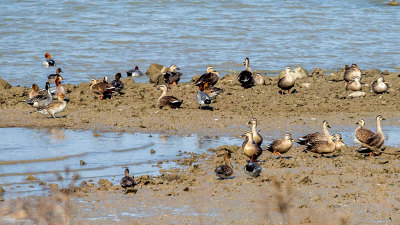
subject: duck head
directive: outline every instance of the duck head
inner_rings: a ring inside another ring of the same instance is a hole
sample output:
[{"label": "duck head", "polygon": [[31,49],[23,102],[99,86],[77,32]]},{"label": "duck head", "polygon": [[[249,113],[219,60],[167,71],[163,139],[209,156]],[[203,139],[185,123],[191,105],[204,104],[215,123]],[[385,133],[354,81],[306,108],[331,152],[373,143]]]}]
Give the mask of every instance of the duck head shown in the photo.
[{"label": "duck head", "polygon": [[108,79],[106,75],[103,79],[103,83],[108,83]]},{"label": "duck head", "polygon": [[385,118],[380,115],[377,116],[377,121],[380,120],[387,120]]},{"label": "duck head", "polygon": [[247,123],[252,125],[254,124],[257,125],[257,119],[255,118],[251,118],[249,122]]},{"label": "duck head", "polygon": [[172,64],[169,69],[171,73],[172,72],[175,72],[175,70],[180,70],[180,68],[178,68],[178,66],[174,64]]},{"label": "duck head", "polygon": [[32,88],[35,92],[39,91],[39,88],[37,84],[32,84]]},{"label": "duck head", "polygon": [[125,176],[129,176],[129,169],[127,167],[124,172]]},{"label": "duck head", "polygon": [[243,63],[244,66],[248,66],[249,64],[249,59],[250,58],[246,57]]},{"label": "duck head", "polygon": [[289,141],[294,142],[294,140],[291,135],[290,133],[286,133],[285,135],[285,139],[287,140],[291,140]]},{"label": "duck head", "polygon": [[361,119],[355,124],[357,125],[364,126],[365,125],[365,121],[362,119]]},{"label": "duck head", "polygon": [[340,133],[337,133],[335,136],[336,140],[341,141],[343,141],[343,139]]},{"label": "duck head", "polygon": [[59,74],[64,71],[61,70],[61,68],[57,68],[56,73],[57,74]]},{"label": "duck head", "polygon": [[115,76],[115,79],[118,80],[121,78],[121,73],[117,73]]},{"label": "duck head", "polygon": [[162,85],[158,87],[157,90],[162,90],[164,92],[165,91],[166,92],[167,91],[167,87],[164,85]]},{"label": "duck head", "polygon": [[51,57],[49,53],[45,53],[45,57],[46,59],[50,59]]},{"label": "duck head", "polygon": [[216,72],[212,66],[208,67],[207,66],[206,73],[209,73]]},{"label": "duck head", "polygon": [[57,95],[58,102],[59,101],[63,101],[64,97],[64,94],[60,93]]},{"label": "duck head", "polygon": [[240,137],[242,138],[247,137],[248,138],[252,138],[252,132],[251,131],[247,131],[247,132],[241,135]]},{"label": "duck head", "polygon": [[91,86],[97,84],[97,80],[95,79],[91,79],[91,82],[89,86]]},{"label": "duck head", "polygon": [[323,126],[329,128],[331,128],[327,121],[325,119],[323,122]]}]

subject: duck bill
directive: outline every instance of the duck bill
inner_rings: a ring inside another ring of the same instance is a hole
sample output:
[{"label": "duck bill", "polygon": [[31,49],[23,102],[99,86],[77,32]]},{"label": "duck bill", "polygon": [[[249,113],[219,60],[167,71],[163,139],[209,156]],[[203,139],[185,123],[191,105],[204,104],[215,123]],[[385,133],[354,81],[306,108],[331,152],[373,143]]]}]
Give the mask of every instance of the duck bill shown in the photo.
[{"label": "duck bill", "polygon": [[329,128],[331,128],[331,126],[329,125],[326,126]]}]

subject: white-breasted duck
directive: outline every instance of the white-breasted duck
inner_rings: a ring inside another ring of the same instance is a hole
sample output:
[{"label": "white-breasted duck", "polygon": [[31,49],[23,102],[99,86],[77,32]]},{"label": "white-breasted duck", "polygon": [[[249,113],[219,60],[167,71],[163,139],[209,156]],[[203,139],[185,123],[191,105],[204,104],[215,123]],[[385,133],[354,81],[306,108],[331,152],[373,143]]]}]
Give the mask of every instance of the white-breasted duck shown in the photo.
[{"label": "white-breasted duck", "polygon": [[42,65],[46,67],[55,66],[56,64],[55,62],[51,57],[49,53],[45,53],[45,59],[42,63]]},{"label": "white-breasted duck", "polygon": [[138,77],[143,76],[143,74],[139,69],[137,65],[136,65],[134,69],[126,70],[126,72],[127,76]]}]

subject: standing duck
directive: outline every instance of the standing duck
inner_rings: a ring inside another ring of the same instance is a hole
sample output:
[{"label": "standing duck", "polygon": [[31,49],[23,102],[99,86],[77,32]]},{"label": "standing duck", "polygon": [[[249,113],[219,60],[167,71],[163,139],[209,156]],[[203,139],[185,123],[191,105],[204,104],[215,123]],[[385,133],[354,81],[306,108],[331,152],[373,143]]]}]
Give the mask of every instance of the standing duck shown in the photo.
[{"label": "standing duck", "polygon": [[323,141],[327,141],[329,137],[329,133],[327,128],[331,128],[326,120],[324,120],[323,123],[323,130],[322,134],[318,132],[306,135],[300,138],[299,138],[297,143],[302,145],[306,145],[308,143],[323,140]]},{"label": "standing duck", "polygon": [[134,176],[129,176],[129,170],[127,167],[124,172],[125,176],[120,180],[120,183],[121,187],[126,189],[127,188],[133,188],[136,184],[135,179],[134,181]]},{"label": "standing duck", "polygon": [[339,151],[344,147],[347,146],[343,143],[343,139],[340,133],[338,133],[335,135],[335,139],[334,141],[335,145],[335,149]]},{"label": "standing duck", "polygon": [[263,138],[262,137],[257,131],[257,119],[255,118],[251,118],[249,122],[247,123],[250,124],[252,127],[251,131],[252,133],[253,140],[258,146],[262,146],[261,145],[263,141]]},{"label": "standing duck", "polygon": [[382,94],[386,92],[387,92],[388,88],[388,86],[387,81],[386,83],[383,76],[380,76],[378,79],[371,84],[372,91],[376,94]]},{"label": "standing duck", "polygon": [[378,149],[382,146],[384,142],[384,138],[385,138],[381,128],[381,120],[386,120],[380,115],[379,114],[376,118],[376,133],[369,137],[363,142],[361,142],[361,147],[358,151],[368,150],[367,149],[371,150],[370,155],[371,157],[372,155],[374,150]]},{"label": "standing duck", "polygon": [[217,71],[215,71],[213,67],[208,67],[205,74],[203,74],[200,78],[196,80],[194,84],[196,86],[200,86],[198,85],[207,83],[210,85],[208,86],[213,86],[217,83],[219,79],[219,75]]},{"label": "standing duck", "polygon": [[217,167],[214,171],[216,175],[217,176],[221,179],[226,179],[231,177],[233,173],[233,168],[230,162],[231,154],[230,152],[226,152],[224,156],[225,165],[221,165]]},{"label": "standing duck", "polygon": [[253,135],[251,131],[249,131],[247,132],[240,137],[246,137],[248,141],[247,142],[243,147],[243,148],[245,155],[249,157],[251,162],[256,162],[258,157],[262,154],[262,151],[261,147],[256,144],[253,139]]},{"label": "standing duck", "polygon": [[249,66],[249,58],[246,58],[244,62],[245,68],[245,70],[241,72],[238,76],[238,80],[241,84],[241,86],[245,88],[245,89],[250,88],[253,86],[254,86],[254,79],[251,70]]},{"label": "standing duck", "polygon": [[42,63],[42,65],[46,67],[55,66],[56,64],[55,62],[51,57],[49,53],[45,53],[45,59]]},{"label": "standing duck", "polygon": [[243,167],[245,168],[243,168],[246,174],[250,176],[255,178],[259,176],[262,170],[262,168],[259,164],[255,162],[250,161]]},{"label": "standing duck", "polygon": [[351,67],[348,67],[348,65],[346,65],[344,75],[344,79],[346,83],[346,84],[352,80],[356,77],[359,77],[361,81],[361,71],[358,66],[357,64],[352,64]]},{"label": "standing duck", "polygon": [[307,147],[306,151],[309,151],[314,153],[321,154],[321,155],[326,154],[333,153],[336,149],[335,143],[334,142],[335,136],[332,134],[330,134],[328,140],[319,140],[311,143],[307,143]]},{"label": "standing duck", "polygon": [[65,94],[65,90],[64,87],[61,85],[62,77],[60,76],[56,78],[55,81],[56,86],[51,88],[50,87],[50,92],[52,96],[53,101],[54,100],[58,99],[58,95],[61,94],[63,94],[65,97],[66,92]]},{"label": "standing duck", "polygon": [[167,89],[168,89],[165,85],[161,85],[157,90],[161,90],[163,91],[161,95],[158,100],[158,104],[160,109],[167,105],[171,108],[180,108],[180,107],[183,102],[183,100],[178,100],[176,97],[172,96],[167,96]]},{"label": "standing duck", "polygon": [[197,102],[200,104],[199,108],[200,106],[201,110],[204,105],[208,105],[211,104],[211,98],[204,90],[204,85],[202,82],[199,86],[199,90],[200,89],[196,96],[196,98]]},{"label": "standing duck", "polygon": [[223,89],[212,86],[211,87],[207,81],[204,85],[204,90],[211,98],[215,98],[220,94],[224,92],[224,90]]},{"label": "standing duck", "polygon": [[61,68],[57,68],[56,72],[57,73],[48,75],[48,81],[50,84],[54,83],[57,77],[61,77],[61,78],[63,77],[59,74],[64,71],[61,70]]},{"label": "standing duck", "polygon": [[39,88],[37,84],[32,84],[32,89],[29,94],[29,98],[33,98],[35,96],[39,95]]},{"label": "standing duck", "polygon": [[136,65],[134,69],[126,70],[126,72],[127,76],[138,77],[143,76],[143,74],[139,69],[137,65]]},{"label": "standing duck", "polygon": [[54,101],[44,107],[40,107],[38,108],[38,112],[45,114],[50,114],[52,118],[56,118],[55,115],[55,114],[60,112],[64,110],[66,106],[66,102],[64,100],[64,96],[63,94],[59,94],[58,97],[58,101]]},{"label": "standing duck", "polygon": [[121,73],[117,73],[115,76],[115,81],[114,79],[111,83],[111,85],[115,87],[115,91],[116,91],[121,94],[122,89],[123,91],[124,86],[123,82],[119,79],[121,78]]},{"label": "standing duck", "polygon": [[100,95],[100,99],[103,99],[105,95],[106,96],[110,96],[111,98],[111,94],[115,91],[115,87],[108,83],[107,81],[107,77],[104,77],[103,82],[97,83],[98,82],[94,79],[91,80],[90,89],[93,92]]},{"label": "standing duck", "polygon": [[171,84],[176,85],[179,81],[182,75],[182,73],[178,72],[175,71],[177,70],[181,70],[174,64],[173,64],[169,67],[169,71],[164,74],[165,83],[169,85]]},{"label": "standing duck", "polygon": [[365,121],[362,119],[361,119],[355,124],[360,126],[355,129],[355,137],[356,137],[355,141],[360,144],[363,143],[364,143],[371,137],[375,134],[375,133],[370,130],[365,128]]},{"label": "standing duck", "polygon": [[50,93],[50,85],[47,81],[46,83],[45,90],[42,90],[38,92],[36,96],[33,97],[26,100],[27,104],[31,105],[38,108],[39,107],[44,107],[51,103],[52,101],[52,97]]},{"label": "standing duck", "polygon": [[274,154],[279,155],[279,158],[283,158],[281,154],[283,154],[289,151],[294,141],[292,138],[290,133],[286,133],[284,138],[275,140],[266,148],[266,150],[271,152]]},{"label": "standing duck", "polygon": [[354,77],[352,80],[347,83],[345,87],[347,92],[347,90],[354,91],[360,91],[362,89],[362,85],[360,81],[360,77]]},{"label": "standing duck", "polygon": [[296,80],[292,77],[291,72],[294,72],[291,67],[286,67],[285,72],[285,76],[279,79],[277,86],[281,89],[282,96],[284,94],[284,90],[287,90],[289,95],[290,91],[290,90],[293,86],[294,88],[295,81]]}]

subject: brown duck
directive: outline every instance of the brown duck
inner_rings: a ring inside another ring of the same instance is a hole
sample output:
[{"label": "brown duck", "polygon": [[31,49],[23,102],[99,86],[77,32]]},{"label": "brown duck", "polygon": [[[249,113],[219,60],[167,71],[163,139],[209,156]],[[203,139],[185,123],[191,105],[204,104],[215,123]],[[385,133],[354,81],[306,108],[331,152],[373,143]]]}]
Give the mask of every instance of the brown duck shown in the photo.
[{"label": "brown duck", "polygon": [[244,70],[239,74],[237,79],[241,84],[241,86],[245,88],[245,89],[253,87],[255,82],[254,79],[252,72],[249,66],[249,58],[245,58],[244,64],[245,66],[245,70]]},{"label": "brown duck", "polygon": [[213,86],[217,83],[219,79],[219,75],[217,71],[215,71],[213,67],[208,67],[205,74],[203,74],[200,78],[196,80],[194,84],[195,86],[199,86],[201,84],[209,83],[209,86]]},{"label": "brown duck", "polygon": [[327,141],[329,137],[329,133],[327,128],[331,128],[326,120],[324,120],[323,123],[323,132],[321,133],[317,132],[315,133],[309,134],[298,139],[297,143],[302,145],[306,145],[308,143],[318,141]]},{"label": "brown duck", "polygon": [[382,94],[386,92],[387,92],[388,88],[388,86],[387,81],[386,83],[383,76],[380,77],[375,81],[371,84],[371,87],[372,91],[376,94]]},{"label": "brown duck", "polygon": [[283,154],[289,151],[294,141],[292,138],[290,133],[286,133],[284,138],[275,140],[266,148],[266,150],[278,155],[281,159],[282,157],[281,153],[282,154]]},{"label": "brown duck", "polygon": [[371,137],[375,134],[375,133],[370,130],[365,128],[365,121],[362,119],[360,119],[356,124],[360,126],[355,129],[355,137],[356,137],[355,141],[360,144],[363,143],[364,143]]},{"label": "brown duck", "polygon": [[344,75],[344,79],[346,83],[351,81],[352,80],[356,77],[359,77],[361,81],[361,71],[358,66],[357,64],[352,64],[349,68],[347,64],[346,66]]},{"label": "brown duck", "polygon": [[355,78],[351,80],[351,81],[347,83],[345,89],[346,87],[346,92],[347,90],[354,91],[358,91],[362,90],[362,85],[360,81],[360,78],[359,77],[355,77]]},{"label": "brown duck", "polygon": [[328,139],[327,141],[323,141],[321,140],[310,143],[307,143],[307,147],[306,151],[309,151],[314,153],[321,154],[321,155],[326,154],[333,153],[336,149],[336,147],[334,142],[335,136],[332,134],[330,134]]},{"label": "brown duck", "polygon": [[111,94],[115,91],[115,87],[108,83],[107,81],[107,77],[104,77],[103,82],[97,83],[98,82],[94,79],[91,80],[90,89],[93,92],[100,95],[100,99],[103,99],[105,95],[106,96],[110,96],[111,98]]},{"label": "brown duck", "polygon": [[217,176],[222,179],[225,179],[231,177],[233,173],[233,168],[230,162],[231,154],[232,153],[227,152],[224,156],[225,165],[221,165],[217,167],[214,171]]},{"label": "brown duck", "polygon": [[249,140],[247,142],[243,147],[243,148],[245,155],[249,157],[252,162],[256,162],[258,157],[262,154],[262,150],[261,147],[256,144],[253,139],[253,135],[251,131],[249,131],[247,132],[240,137],[245,137]]},{"label": "brown duck", "polygon": [[375,133],[371,136],[361,143],[361,148],[357,151],[371,150],[370,155],[375,154],[374,151],[375,150],[379,149],[383,144],[384,142],[384,138],[385,138],[381,128],[381,121],[386,119],[379,115],[376,118],[376,133]]},{"label": "brown duck", "polygon": [[168,106],[171,108],[180,108],[180,107],[183,102],[183,100],[178,100],[176,97],[172,96],[167,96],[167,92],[168,88],[164,85],[162,85],[156,90],[161,90],[163,91],[161,95],[158,100],[158,104],[160,109],[164,107],[164,106]]},{"label": "brown duck", "polygon": [[284,94],[284,90],[287,90],[288,94],[290,93],[290,89],[294,87],[295,81],[296,80],[292,77],[291,72],[294,72],[291,67],[286,67],[285,72],[285,76],[279,79],[277,86],[281,89],[282,96]]},{"label": "brown duck", "polygon": [[337,150],[341,150],[342,148],[346,146],[343,142],[343,139],[340,133],[338,133],[335,135],[335,139],[334,141],[335,145],[335,149]]}]

